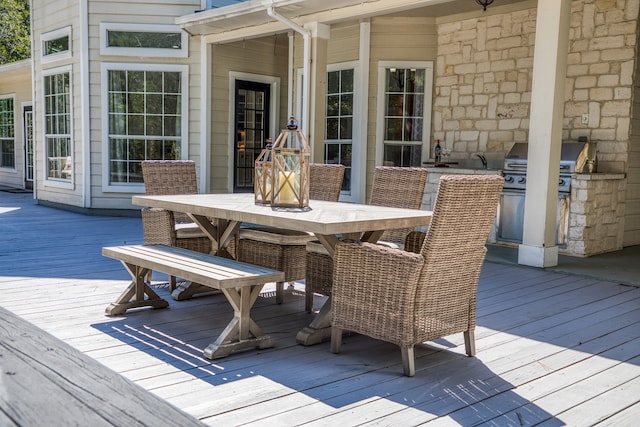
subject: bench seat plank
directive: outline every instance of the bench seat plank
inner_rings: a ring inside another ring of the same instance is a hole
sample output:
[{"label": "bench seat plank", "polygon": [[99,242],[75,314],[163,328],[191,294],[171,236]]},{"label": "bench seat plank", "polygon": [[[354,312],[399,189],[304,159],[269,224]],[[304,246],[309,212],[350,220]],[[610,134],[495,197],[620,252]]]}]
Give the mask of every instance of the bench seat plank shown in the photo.
[{"label": "bench seat plank", "polygon": [[165,245],[124,245],[126,246],[108,247],[103,248],[102,252],[104,256],[111,257],[152,270],[180,277],[184,279],[202,284],[215,289],[231,288],[248,284],[254,284],[274,282],[282,278],[283,273],[279,271],[230,259]]},{"label": "bench seat plank", "polygon": [[250,347],[266,348],[274,346],[274,341],[262,331],[250,316],[250,310],[257,299],[265,283],[284,281],[284,272],[216,256],[165,245],[124,245],[126,246],[105,247],[101,250],[104,256],[120,260],[130,274],[132,281],[116,301],[107,307],[106,314],[111,315],[121,314],[132,308],[146,307],[163,308],[168,306],[168,302],[157,295],[144,280],[150,271],[158,271],[212,288],[221,290],[234,310],[234,317],[215,341],[205,349],[204,356],[213,359],[226,356],[232,351]]}]

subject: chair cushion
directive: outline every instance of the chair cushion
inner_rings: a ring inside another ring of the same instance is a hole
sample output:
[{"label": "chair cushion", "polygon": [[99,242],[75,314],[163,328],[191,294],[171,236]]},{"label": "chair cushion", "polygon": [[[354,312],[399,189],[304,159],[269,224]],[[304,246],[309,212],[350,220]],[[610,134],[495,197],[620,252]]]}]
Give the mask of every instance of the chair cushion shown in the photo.
[{"label": "chair cushion", "polygon": [[311,240],[313,241],[309,241],[306,245],[306,248],[307,252],[317,253],[318,254],[326,255],[328,256],[329,254],[327,250],[320,242],[316,240]]},{"label": "chair cushion", "polygon": [[242,239],[246,238],[267,243],[283,245],[305,245],[314,238],[313,234],[304,232],[268,227],[257,227],[250,226],[240,228],[239,234]]},{"label": "chair cushion", "polygon": [[176,238],[178,239],[193,238],[206,237],[203,231],[199,228],[197,224],[193,223],[182,223],[180,224],[175,224],[176,232]]},{"label": "chair cushion", "polygon": [[[317,240],[314,240],[307,243],[306,248],[307,252],[309,252],[326,255],[328,256],[329,254],[325,247]],[[391,248],[396,249],[403,249],[403,245],[398,243],[385,241],[379,241],[375,243],[377,244]]]}]

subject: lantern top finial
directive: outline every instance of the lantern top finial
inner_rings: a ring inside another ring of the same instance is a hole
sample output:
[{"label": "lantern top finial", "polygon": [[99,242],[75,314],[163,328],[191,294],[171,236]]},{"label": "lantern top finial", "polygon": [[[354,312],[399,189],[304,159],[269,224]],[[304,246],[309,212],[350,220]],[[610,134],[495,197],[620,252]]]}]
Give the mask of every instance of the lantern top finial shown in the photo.
[{"label": "lantern top finial", "polygon": [[297,130],[298,128],[298,122],[295,118],[294,116],[290,116],[286,127],[290,130]]}]

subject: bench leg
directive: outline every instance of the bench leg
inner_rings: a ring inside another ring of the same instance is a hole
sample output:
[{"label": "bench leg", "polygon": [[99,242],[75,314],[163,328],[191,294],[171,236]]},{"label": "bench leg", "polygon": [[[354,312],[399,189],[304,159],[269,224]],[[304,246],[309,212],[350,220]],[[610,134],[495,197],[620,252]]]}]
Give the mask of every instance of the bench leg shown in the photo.
[{"label": "bench leg", "polygon": [[116,301],[110,304],[105,311],[107,315],[116,315],[121,314],[132,308],[146,307],[161,308],[169,307],[169,303],[163,299],[149,287],[145,281],[151,270],[122,262],[125,267],[132,277],[132,281],[122,294],[118,297]]},{"label": "bench leg", "polygon": [[203,355],[210,359],[215,359],[224,357],[236,350],[247,348],[258,348],[263,349],[275,346],[274,340],[269,336],[264,334],[260,328],[250,316],[250,310],[257,299],[264,285],[255,285],[253,286],[243,286],[239,290],[234,288],[226,289],[221,289],[234,310],[234,317],[229,323],[217,339],[205,349]]}]

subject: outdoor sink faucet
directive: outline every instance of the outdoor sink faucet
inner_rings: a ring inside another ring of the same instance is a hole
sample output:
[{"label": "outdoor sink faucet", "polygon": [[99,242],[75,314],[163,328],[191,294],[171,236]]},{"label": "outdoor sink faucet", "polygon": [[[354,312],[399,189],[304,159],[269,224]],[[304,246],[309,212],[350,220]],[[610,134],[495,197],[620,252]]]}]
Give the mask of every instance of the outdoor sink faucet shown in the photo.
[{"label": "outdoor sink faucet", "polygon": [[487,169],[488,168],[488,164],[486,158],[483,154],[477,154],[475,155],[479,157],[480,161],[481,159],[483,169]]}]

